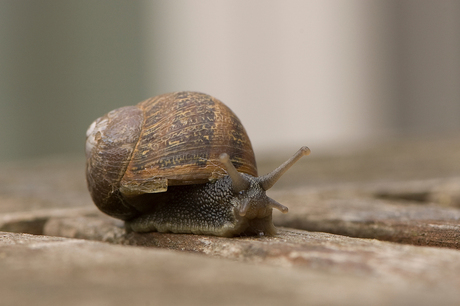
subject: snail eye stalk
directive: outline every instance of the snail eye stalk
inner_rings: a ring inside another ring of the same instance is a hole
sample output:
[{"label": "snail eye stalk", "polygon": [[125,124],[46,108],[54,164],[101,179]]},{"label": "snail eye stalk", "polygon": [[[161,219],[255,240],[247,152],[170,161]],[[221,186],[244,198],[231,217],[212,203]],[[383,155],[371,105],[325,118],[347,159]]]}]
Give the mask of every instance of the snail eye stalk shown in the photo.
[{"label": "snail eye stalk", "polygon": [[219,158],[223,165],[225,166],[226,170],[232,181],[232,186],[233,190],[235,193],[239,193],[241,191],[246,190],[248,189],[250,184],[248,180],[242,175],[236,169],[232,163],[231,163],[229,155],[226,153],[222,153]]},{"label": "snail eye stalk", "polygon": [[260,182],[260,186],[265,190],[270,189],[289,168],[298,161],[301,157],[309,155],[311,151],[308,147],[304,146],[299,149],[293,156],[277,168],[268,174],[263,176],[259,177]]}]

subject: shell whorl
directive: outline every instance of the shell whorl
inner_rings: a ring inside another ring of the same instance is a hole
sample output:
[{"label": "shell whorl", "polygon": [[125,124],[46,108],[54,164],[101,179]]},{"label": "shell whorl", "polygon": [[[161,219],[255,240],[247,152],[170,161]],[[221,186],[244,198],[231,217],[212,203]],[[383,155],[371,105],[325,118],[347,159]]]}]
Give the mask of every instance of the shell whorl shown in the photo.
[{"label": "shell whorl", "polygon": [[100,210],[112,216],[122,219],[127,219],[137,214],[131,207],[127,206],[124,202],[119,200],[120,195],[118,190],[120,182],[128,166],[131,157],[138,141],[143,121],[143,114],[137,107],[129,106],[114,110],[93,122],[87,132],[86,149],[86,156],[87,160],[86,169],[87,185],[93,200]]},{"label": "shell whorl", "polygon": [[167,191],[167,186],[205,183],[223,177],[226,173],[219,160],[220,154],[225,152],[231,157],[231,161],[239,172],[257,176],[257,169],[253,150],[248,136],[240,121],[234,113],[220,101],[208,95],[195,92],[177,92],[158,96],[141,102],[135,106],[130,106],[117,109],[98,119],[91,125],[87,132],[86,152],[87,156],[87,176],[88,186],[94,202],[104,212],[112,216],[126,220],[140,213],[129,204],[129,197],[145,193],[154,193]]},{"label": "shell whorl", "polygon": [[208,95],[192,92],[180,92],[172,94],[166,94],[141,102],[136,106],[143,111],[145,120],[139,141],[134,152],[123,181],[144,180],[159,177],[168,179],[168,185],[182,185],[207,182],[211,179],[216,179],[226,174],[219,161],[219,155],[224,152],[230,155],[231,159],[238,171],[257,176],[257,170],[253,150],[248,136],[241,123],[234,113],[220,101]]}]

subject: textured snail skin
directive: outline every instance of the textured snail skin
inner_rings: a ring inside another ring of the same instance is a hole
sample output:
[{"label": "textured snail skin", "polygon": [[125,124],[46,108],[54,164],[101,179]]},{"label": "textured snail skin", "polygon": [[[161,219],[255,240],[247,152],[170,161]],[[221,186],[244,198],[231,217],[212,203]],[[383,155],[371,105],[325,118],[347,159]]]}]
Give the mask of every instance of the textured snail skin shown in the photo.
[{"label": "textured snail skin", "polygon": [[255,203],[267,197],[253,177],[253,184],[251,195],[247,193],[234,194],[230,177],[226,176],[212,183],[182,186],[171,186],[167,195],[160,194],[150,195],[150,200],[156,203],[152,210],[126,222],[126,229],[138,232],[148,232],[152,231],[182,233],[205,234],[230,237],[237,235],[276,235],[276,230],[272,222],[272,208],[265,207],[261,208],[256,205],[249,209],[245,216],[240,216],[238,212],[244,198],[251,196]]}]

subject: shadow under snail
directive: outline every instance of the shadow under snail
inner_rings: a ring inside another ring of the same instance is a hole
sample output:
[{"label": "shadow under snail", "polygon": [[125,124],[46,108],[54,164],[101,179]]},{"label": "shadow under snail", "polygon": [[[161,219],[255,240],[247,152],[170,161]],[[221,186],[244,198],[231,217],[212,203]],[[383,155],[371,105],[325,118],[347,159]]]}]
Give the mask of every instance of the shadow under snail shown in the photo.
[{"label": "shadow under snail", "polygon": [[145,232],[155,231],[162,232],[203,234],[231,237],[238,235],[276,235],[276,230],[272,222],[273,207],[286,214],[288,208],[268,197],[265,192],[301,157],[310,153],[308,147],[302,147],[295,155],[269,174],[258,177],[254,154],[248,135],[236,115],[220,101],[208,95],[195,92],[176,92],[153,97],[136,105],[115,109],[92,123],[87,131],[86,146],[86,175],[88,187],[93,201],[102,212],[125,221],[126,231]]}]

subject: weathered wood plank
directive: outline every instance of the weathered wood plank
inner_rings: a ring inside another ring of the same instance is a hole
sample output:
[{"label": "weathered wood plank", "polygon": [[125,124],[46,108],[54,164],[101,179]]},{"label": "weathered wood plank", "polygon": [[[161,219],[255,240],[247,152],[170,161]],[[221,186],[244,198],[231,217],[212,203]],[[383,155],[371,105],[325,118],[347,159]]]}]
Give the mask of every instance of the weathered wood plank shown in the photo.
[{"label": "weathered wood plank", "polygon": [[[459,249],[460,205],[460,139],[432,140],[391,142],[339,156],[315,157],[315,149],[311,157],[301,161],[270,191],[270,195],[291,209],[287,215],[275,213],[274,220],[278,226],[284,226],[277,237],[248,237],[232,238],[152,233],[147,234],[125,233],[122,223],[100,214],[92,204],[85,185],[83,160],[63,158],[0,165],[0,231],[9,231],[0,233],[0,292],[2,305],[32,304],[37,305],[62,304],[71,305],[92,304],[105,305],[148,304],[233,305],[237,304],[292,305],[430,305],[435,304],[456,305],[460,304],[460,253]],[[266,162],[259,161],[261,174],[278,165],[280,161]],[[46,234],[47,236],[20,234],[22,233]],[[81,239],[58,238],[51,235]],[[441,246],[445,248],[415,246]],[[102,243],[88,240],[111,242]]]}]

